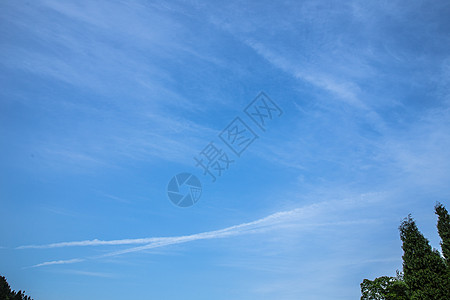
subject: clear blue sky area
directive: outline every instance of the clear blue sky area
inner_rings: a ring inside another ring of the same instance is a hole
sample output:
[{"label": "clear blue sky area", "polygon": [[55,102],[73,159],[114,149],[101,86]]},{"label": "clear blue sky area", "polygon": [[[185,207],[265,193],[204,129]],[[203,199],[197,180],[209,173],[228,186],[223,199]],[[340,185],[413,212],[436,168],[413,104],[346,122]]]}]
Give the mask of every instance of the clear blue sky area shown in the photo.
[{"label": "clear blue sky area", "polygon": [[[24,1],[0,1],[0,274],[6,276],[14,289],[25,289],[35,300],[122,299],[274,299],[359,299],[362,279],[394,274],[402,265],[398,225],[410,212],[433,247],[440,248],[433,207],[437,200],[450,207],[450,5],[448,1],[63,1],[52,0]],[[188,207],[179,207],[169,199],[168,186],[180,198],[190,194]],[[181,176],[172,184],[168,184],[175,175],[185,173],[192,177]]]}]

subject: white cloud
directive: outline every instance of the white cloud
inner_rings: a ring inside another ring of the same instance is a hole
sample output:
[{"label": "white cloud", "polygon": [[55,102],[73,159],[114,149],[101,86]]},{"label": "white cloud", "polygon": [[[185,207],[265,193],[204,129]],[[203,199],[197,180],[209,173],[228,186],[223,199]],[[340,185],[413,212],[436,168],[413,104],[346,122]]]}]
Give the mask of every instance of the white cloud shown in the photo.
[{"label": "white cloud", "polygon": [[63,270],[62,272],[64,273],[78,275],[94,277],[110,278],[115,277],[115,275],[110,273],[102,272],[83,271],[81,270]]},{"label": "white cloud", "polygon": [[130,252],[134,252],[139,248],[137,251],[173,244],[183,243],[196,240],[218,238],[231,236],[251,232],[276,225],[283,221],[286,222],[290,217],[297,216],[313,209],[316,205],[304,208],[298,208],[293,210],[275,213],[264,218],[254,221],[233,226],[218,230],[183,236],[167,237],[158,237],[134,239],[130,239],[112,240],[108,241],[95,239],[91,240],[67,242],[55,243],[43,245],[26,245],[17,247],[16,249],[42,249],[68,247],[79,246],[93,246],[114,245],[149,244],[142,247],[127,249],[122,253]]},{"label": "white cloud", "polygon": [[317,69],[311,68],[306,64],[304,66],[300,66],[290,61],[283,56],[279,55],[262,44],[254,41],[247,40],[246,43],[260,55],[276,67],[298,79],[303,80],[317,87],[325,90],[337,97],[339,99],[359,109],[368,109],[367,105],[360,100],[357,95],[359,91],[359,87],[355,84],[348,81],[338,80],[330,75],[318,71]]},{"label": "white cloud", "polygon": [[85,261],[85,259],[77,258],[76,259],[62,260],[51,261],[45,262],[31,266],[32,267],[38,267],[52,265],[68,264],[81,262],[84,261]]},{"label": "white cloud", "polygon": [[75,259],[50,261],[37,264],[31,267],[39,267],[53,265],[76,263],[92,259],[96,259],[114,256],[172,245],[186,243],[194,241],[231,237],[246,234],[263,233],[278,228],[283,228],[288,229],[294,226],[300,226],[305,229],[310,229],[320,227],[347,226],[366,224],[370,224],[377,221],[367,219],[324,222],[311,222],[310,220],[319,213],[323,213],[327,211],[334,211],[338,206],[340,210],[356,205],[360,205],[368,201],[363,196],[358,202],[354,199],[350,199],[337,201],[326,201],[291,210],[278,212],[257,220],[228,227],[223,229],[204,232],[189,235],[168,237],[155,237],[135,239],[126,239],[105,241],[96,239],[92,240],[79,241],[55,243],[43,245],[28,245],[17,247],[17,249],[38,249],[57,248],[79,246],[92,246],[145,244],[144,245],[111,252],[102,255]]}]

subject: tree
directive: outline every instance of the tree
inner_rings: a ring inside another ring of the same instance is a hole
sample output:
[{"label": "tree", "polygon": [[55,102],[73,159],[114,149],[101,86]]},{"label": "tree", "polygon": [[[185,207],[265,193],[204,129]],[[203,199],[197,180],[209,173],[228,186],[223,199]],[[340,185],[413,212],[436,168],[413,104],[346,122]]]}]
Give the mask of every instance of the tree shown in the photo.
[{"label": "tree", "polygon": [[448,212],[444,206],[440,203],[437,203],[435,207],[435,212],[438,216],[438,221],[437,226],[439,235],[441,238],[441,246],[443,255],[446,262],[447,268],[449,268],[450,260],[450,217]]},{"label": "tree", "polygon": [[444,284],[444,279],[446,276],[446,266],[438,251],[434,249],[430,246],[429,242],[420,232],[411,216],[408,216],[401,224],[399,228],[400,232],[400,237],[403,243],[402,248],[404,252],[403,259],[403,264],[404,280],[410,291],[412,300],[419,299],[447,299],[445,289],[449,289]]},{"label": "tree", "polygon": [[362,295],[361,300],[405,300],[409,299],[407,292],[407,287],[400,275],[398,273],[397,277],[382,276],[377,278],[372,281],[365,278],[361,284],[361,289]]},{"label": "tree", "polygon": [[0,300],[32,300],[32,298],[28,296],[25,295],[25,291],[17,291],[19,292],[12,291],[9,285],[4,276],[0,276]]},{"label": "tree", "polygon": [[442,254],[444,258],[444,262],[446,266],[446,275],[444,279],[443,278],[444,284],[447,288],[447,296],[446,294],[447,299],[450,299],[450,217],[448,212],[445,207],[441,203],[437,203],[435,207],[435,212],[438,217],[438,221],[437,226],[439,235],[441,238],[441,244]]},{"label": "tree", "polygon": [[450,217],[448,212],[442,204],[437,203],[435,207],[435,212],[438,216],[438,221],[437,226],[439,235],[441,238],[442,256],[437,250],[432,248],[428,241],[422,234],[417,227],[414,220],[410,215],[403,220],[399,228],[403,252],[403,273],[397,272],[397,277],[382,276],[372,280],[364,279],[361,285],[362,300],[387,300],[391,299],[432,300],[443,300],[450,299]]}]

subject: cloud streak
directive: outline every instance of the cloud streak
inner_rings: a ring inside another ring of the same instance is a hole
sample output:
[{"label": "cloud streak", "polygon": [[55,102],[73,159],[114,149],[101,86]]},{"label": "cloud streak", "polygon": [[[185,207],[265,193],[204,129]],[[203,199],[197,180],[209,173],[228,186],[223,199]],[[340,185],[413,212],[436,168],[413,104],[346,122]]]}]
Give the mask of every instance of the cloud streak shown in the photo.
[{"label": "cloud streak", "polygon": [[31,267],[39,267],[51,265],[68,264],[81,262],[86,260],[87,259],[75,258],[77,259],[61,260],[51,261],[45,262],[38,264],[37,264]]},{"label": "cloud streak", "polygon": [[[224,238],[246,234],[260,233],[277,228],[286,227],[293,225],[289,223],[297,222],[301,219],[305,220],[315,215],[320,211],[326,210],[329,207],[334,207],[330,203],[337,201],[324,201],[324,202],[290,210],[278,212],[257,220],[236,225],[217,230],[204,232],[188,235],[168,237],[155,237],[135,239],[126,239],[105,241],[96,239],[91,240],[55,243],[43,245],[27,245],[18,247],[15,249],[43,249],[82,246],[127,245],[140,244],[143,245],[111,252],[97,256],[64,260],[47,261],[30,267],[40,267],[52,265],[79,263],[84,261],[109,257],[172,245],[186,243],[201,240],[206,240],[220,238]],[[311,227],[337,225],[352,225],[364,223],[373,223],[373,220],[355,220],[349,221],[329,223],[313,223],[315,224],[302,223],[306,227]],[[354,200],[339,201],[341,206],[354,205]]]},{"label": "cloud streak", "polygon": [[246,41],[246,44],[254,50],[258,54],[264,58],[270,63],[276,67],[300,80],[303,80],[317,87],[325,90],[347,103],[359,109],[369,110],[369,109],[365,103],[358,98],[359,88],[357,85],[352,82],[344,81],[340,82],[333,78],[329,75],[323,74],[315,70],[305,66],[304,70],[284,57],[273,52],[260,43],[252,41]]},{"label": "cloud streak", "polygon": [[[110,240],[108,241],[96,239],[92,240],[65,242],[55,243],[40,245],[25,245],[17,247],[16,249],[42,249],[57,248],[79,246],[93,246],[116,245],[148,244],[142,247],[148,247],[153,248],[173,244],[183,243],[196,240],[218,238],[232,236],[245,233],[249,233],[277,225],[283,221],[287,221],[291,217],[297,216],[306,211],[309,207],[307,208],[299,208],[288,211],[278,212],[257,220],[250,222],[232,226],[223,229],[182,236],[168,237],[156,237],[133,239]],[[126,251],[130,253],[135,251]]]}]

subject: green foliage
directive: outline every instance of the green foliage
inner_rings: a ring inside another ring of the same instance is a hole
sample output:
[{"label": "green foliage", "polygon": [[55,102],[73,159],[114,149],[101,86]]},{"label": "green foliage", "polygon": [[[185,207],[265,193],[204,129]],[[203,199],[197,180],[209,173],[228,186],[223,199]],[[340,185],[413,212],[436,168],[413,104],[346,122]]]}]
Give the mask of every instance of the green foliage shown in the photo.
[{"label": "green foliage", "polygon": [[445,207],[441,203],[437,203],[435,207],[435,212],[438,217],[438,221],[437,226],[439,235],[441,238],[441,246],[445,264],[446,266],[446,275],[443,279],[443,284],[446,288],[446,295],[447,299],[450,299],[450,216],[448,212]]},{"label": "green foliage", "polygon": [[442,204],[438,203],[435,207],[435,212],[438,216],[438,222],[437,226],[439,235],[440,236],[442,241],[441,244],[442,252],[444,257],[446,261],[447,266],[449,266],[450,262],[450,217],[448,212]]},{"label": "green foliage", "polygon": [[361,284],[361,289],[362,295],[361,300],[405,300],[409,299],[407,295],[407,286],[400,277],[394,277],[383,276],[377,278],[372,281],[365,278]]},{"label": "green foliage", "polygon": [[417,227],[414,220],[409,216],[403,220],[399,228],[403,252],[403,275],[397,272],[397,277],[382,276],[373,280],[364,279],[361,285],[362,300],[388,300],[392,299],[431,300],[445,300],[450,299],[450,217],[448,212],[442,204],[438,203],[435,207],[435,211],[438,216],[438,232],[441,238],[442,256],[437,250],[432,248],[428,241],[422,234]]},{"label": "green foliage", "polygon": [[400,232],[400,237],[403,243],[402,248],[404,252],[403,259],[403,264],[404,280],[411,293],[411,299],[446,299],[446,287],[444,283],[446,275],[446,265],[438,252],[431,247],[428,241],[420,232],[410,215],[402,223],[399,228]]},{"label": "green foliage", "polygon": [[32,300],[32,298],[28,296],[25,295],[25,291],[17,291],[19,292],[12,291],[5,277],[1,276],[0,277],[0,300]]},{"label": "green foliage", "polygon": [[386,298],[386,300],[406,300],[410,299],[409,294],[408,287],[404,281],[400,280],[395,280],[392,284],[387,291]]}]

